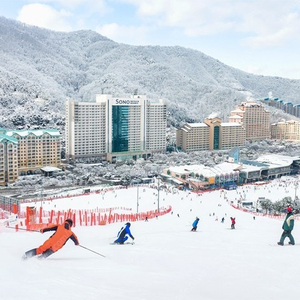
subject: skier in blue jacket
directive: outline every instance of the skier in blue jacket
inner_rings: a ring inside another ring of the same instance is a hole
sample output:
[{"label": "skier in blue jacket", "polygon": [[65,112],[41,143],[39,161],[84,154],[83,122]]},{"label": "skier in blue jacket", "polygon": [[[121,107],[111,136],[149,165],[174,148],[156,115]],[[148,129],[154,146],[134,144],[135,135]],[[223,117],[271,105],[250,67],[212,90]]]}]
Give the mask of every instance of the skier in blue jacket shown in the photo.
[{"label": "skier in blue jacket", "polygon": [[129,222],[125,224],[126,225],[122,227],[118,233],[117,237],[119,237],[113,242],[119,244],[124,244],[125,240],[126,242],[128,238],[128,234],[130,236],[133,241],[135,239],[131,233],[130,228],[131,224]]},{"label": "skier in blue jacket", "polygon": [[197,226],[199,221],[199,219],[200,218],[196,217],[196,220],[193,222],[191,231],[196,231],[197,230]]}]

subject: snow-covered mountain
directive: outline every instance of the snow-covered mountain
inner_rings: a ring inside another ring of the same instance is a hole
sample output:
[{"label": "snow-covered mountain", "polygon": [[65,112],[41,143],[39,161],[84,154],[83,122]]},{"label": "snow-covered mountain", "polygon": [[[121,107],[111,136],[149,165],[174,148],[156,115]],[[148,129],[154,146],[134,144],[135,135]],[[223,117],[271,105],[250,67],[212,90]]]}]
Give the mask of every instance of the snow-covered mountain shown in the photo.
[{"label": "snow-covered mountain", "polygon": [[57,32],[26,25],[0,16],[0,113],[0,126],[8,128],[38,128],[45,127],[64,128],[64,104],[67,97],[76,100],[93,101],[96,93],[105,93],[117,96],[128,96],[136,92],[147,95],[149,100],[163,98],[167,100],[170,124],[177,126],[188,121],[202,122],[205,117],[214,112],[226,121],[230,111],[238,104],[249,97],[256,98],[266,97],[271,90],[276,97],[299,104],[300,80],[293,80],[275,77],[257,76],[230,67],[198,51],[181,47],[139,46],[133,46],[117,43],[92,31],[80,31],[68,33]]}]

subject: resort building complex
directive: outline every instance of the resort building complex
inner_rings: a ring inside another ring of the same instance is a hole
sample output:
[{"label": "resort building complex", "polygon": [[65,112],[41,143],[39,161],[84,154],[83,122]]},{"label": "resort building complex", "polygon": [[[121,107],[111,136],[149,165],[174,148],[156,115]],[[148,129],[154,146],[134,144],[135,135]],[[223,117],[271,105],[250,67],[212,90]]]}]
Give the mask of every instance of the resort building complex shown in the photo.
[{"label": "resort building complex", "polygon": [[[108,94],[97,94],[93,102],[78,102],[67,100],[65,104],[66,121],[65,130],[65,137],[66,159],[70,162],[96,162],[107,161],[112,162],[134,160],[141,158],[147,159],[157,152],[166,152],[167,111],[165,102],[161,100],[155,102],[147,100],[145,95],[134,95],[127,97],[114,97]],[[187,123],[176,130],[176,145],[179,150],[186,151],[232,150],[235,154],[239,153],[239,147],[244,147],[246,140],[255,141],[271,138],[276,139],[300,140],[300,123],[295,121],[283,121],[270,125],[270,113],[265,110],[261,102],[247,101],[240,104],[230,113],[229,122],[223,122],[217,117],[205,119],[203,123]],[[39,130],[6,130],[0,127],[0,185],[6,185],[15,181],[19,175],[30,174],[40,169],[44,172],[50,172],[54,168],[61,167],[61,135],[57,129]],[[253,180],[268,179],[274,175],[278,176],[293,173],[298,169],[300,162],[298,158],[291,158],[282,165],[278,162],[274,167],[264,162],[239,163],[238,155],[236,155],[230,165],[226,164],[217,167],[220,174],[215,170],[197,169],[188,171],[186,184],[199,188],[209,185],[218,185],[252,181]],[[185,176],[170,169],[164,175],[173,177],[177,180],[183,180]],[[225,167],[223,171],[219,171],[221,167]],[[194,173],[196,178],[192,179]]]},{"label": "resort building complex", "polygon": [[271,137],[270,132],[270,113],[265,110],[262,104],[254,101],[246,101],[248,102],[243,102],[232,111],[228,123],[223,123],[220,118],[208,118],[204,120],[204,123],[188,123],[177,129],[176,136],[176,142],[178,150],[187,151],[218,150],[244,146],[246,141],[246,140],[253,141],[263,140]]}]

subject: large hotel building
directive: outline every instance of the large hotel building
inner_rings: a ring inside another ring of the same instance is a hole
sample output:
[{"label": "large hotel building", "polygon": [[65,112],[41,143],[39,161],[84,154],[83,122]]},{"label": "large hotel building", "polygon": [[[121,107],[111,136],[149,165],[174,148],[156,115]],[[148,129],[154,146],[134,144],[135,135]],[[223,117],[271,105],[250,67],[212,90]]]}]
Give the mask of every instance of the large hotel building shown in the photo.
[{"label": "large hotel building", "polygon": [[222,123],[220,118],[208,118],[204,120],[204,123],[187,123],[182,127],[177,130],[176,135],[176,143],[178,148],[184,151],[194,151],[211,150],[228,149],[245,145],[245,130],[241,124],[235,123]]},{"label": "large hotel building", "polygon": [[115,98],[111,95],[103,94],[97,94],[95,102],[73,102],[70,100],[66,100],[66,151],[67,159],[72,159],[76,161],[82,158],[87,158],[105,160],[112,162],[119,160],[134,159],[141,157],[147,158],[154,152],[166,151],[166,127],[167,123],[166,112],[166,105],[162,100],[154,103],[147,100],[145,95],[136,95],[126,98]]}]

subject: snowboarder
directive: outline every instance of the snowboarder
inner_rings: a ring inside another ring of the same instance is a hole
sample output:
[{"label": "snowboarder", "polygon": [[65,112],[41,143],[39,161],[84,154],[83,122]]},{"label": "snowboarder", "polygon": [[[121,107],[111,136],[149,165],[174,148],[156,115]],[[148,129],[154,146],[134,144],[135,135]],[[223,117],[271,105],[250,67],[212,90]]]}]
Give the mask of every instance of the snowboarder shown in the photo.
[{"label": "snowboarder", "polygon": [[42,233],[50,231],[55,231],[55,233],[48,239],[44,242],[44,244],[37,248],[28,251],[24,254],[23,259],[26,259],[37,255],[41,258],[46,258],[57,251],[62,248],[69,239],[73,241],[75,245],[80,245],[77,236],[70,230],[74,222],[70,219],[66,219],[64,224],[51,226],[41,229],[40,232]]},{"label": "snowboarder", "polygon": [[230,216],[231,222],[231,229],[235,229],[235,225],[236,223],[235,218],[231,217]]},{"label": "snowboarder", "polygon": [[289,242],[290,245],[294,245],[295,243],[294,239],[291,233],[294,227],[294,216],[293,212],[292,207],[287,207],[285,211],[287,214],[283,223],[282,228],[284,230],[281,236],[280,241],[276,244],[283,246],[285,238],[288,237],[290,241]]},{"label": "snowboarder", "polygon": [[197,230],[197,226],[199,221],[199,219],[197,216],[194,222],[193,222],[191,231],[196,231]]},{"label": "snowboarder", "polygon": [[130,228],[131,224],[129,222],[125,224],[126,225],[122,227],[118,233],[117,237],[119,237],[113,242],[116,244],[124,244],[125,240],[126,242],[128,238],[128,234],[130,236],[133,241],[135,239],[131,233]]}]

